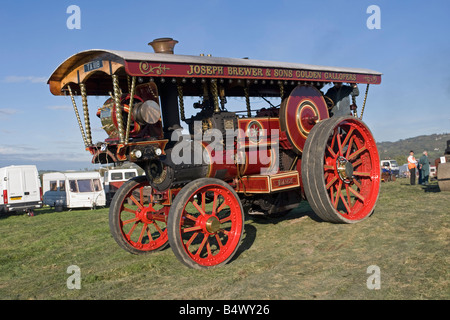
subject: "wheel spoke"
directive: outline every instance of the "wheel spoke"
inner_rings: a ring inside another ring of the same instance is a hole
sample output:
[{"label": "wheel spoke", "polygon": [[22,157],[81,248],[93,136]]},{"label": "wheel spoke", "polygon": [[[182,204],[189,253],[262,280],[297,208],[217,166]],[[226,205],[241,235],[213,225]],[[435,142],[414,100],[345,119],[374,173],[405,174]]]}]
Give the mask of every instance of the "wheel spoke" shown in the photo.
[{"label": "wheel spoke", "polygon": [[204,237],[198,249],[197,250],[195,255],[200,256],[202,250],[206,243],[208,239],[208,237],[205,233],[204,236]]},{"label": "wheel spoke", "polygon": [[358,159],[358,160],[352,163],[353,168],[355,168],[363,163],[362,160],[363,159]]},{"label": "wheel spoke", "polygon": [[148,230],[147,226],[149,226],[145,223],[144,223],[139,236],[137,243],[138,243],[142,244],[142,240],[146,230],[147,232]]},{"label": "wheel spoke", "polygon": [[339,184],[337,188],[336,196],[333,206],[334,204],[334,208],[337,209],[337,206],[339,202],[339,198],[341,193],[341,190],[343,182],[340,179]]},{"label": "wheel spoke", "polygon": [[336,137],[338,145],[339,152],[337,153],[341,156],[343,156],[343,151],[342,147],[341,138],[340,134],[337,131],[336,136]]},{"label": "wheel spoke", "polygon": [[132,236],[131,235],[134,231],[139,223],[140,222],[136,221],[127,234],[128,236]]},{"label": "wheel spoke", "polygon": [[186,213],[185,212],[184,217],[189,219],[190,220],[195,222],[196,220],[197,222],[197,218],[188,213]]},{"label": "wheel spoke", "polygon": [[355,158],[363,152],[367,150],[366,146],[364,146],[362,147],[347,157],[347,158],[349,161]]},{"label": "wheel spoke", "polygon": [[203,192],[202,195],[202,208],[203,212],[207,213],[206,212],[205,210],[206,200],[206,192]]},{"label": "wheel spoke", "polygon": [[163,231],[160,227],[156,222],[157,221],[152,221],[152,223],[158,232],[162,235],[163,233]]},{"label": "wheel spoke", "polygon": [[216,213],[217,199],[218,195],[215,191],[214,194],[213,204],[212,211],[212,215],[215,215]]},{"label": "wheel spoke", "polygon": [[335,175],[331,180],[326,186],[326,189],[329,189],[338,179],[337,175],[336,177]]},{"label": "wheel spoke", "polygon": [[350,153],[352,149],[351,147],[353,143],[354,136],[353,135],[350,139],[348,146],[347,152],[346,154],[346,158],[349,158]]},{"label": "wheel spoke", "polygon": [[139,190],[140,201],[139,201],[142,206],[144,205],[143,190],[145,188],[141,187]]},{"label": "wheel spoke", "polygon": [[206,248],[207,248],[207,252],[209,257],[212,256],[211,245],[210,247],[209,237],[207,237]]},{"label": "wheel spoke", "polygon": [[138,221],[139,221],[139,219],[135,217],[136,218],[134,218],[120,222],[123,224],[121,225],[124,225]]},{"label": "wheel spoke", "polygon": [[344,205],[347,210],[347,214],[350,214],[351,212],[351,210],[347,202],[344,198],[342,193],[341,192],[340,197]]},{"label": "wheel spoke", "polygon": [[370,177],[371,177],[371,173],[370,172],[366,172],[354,171],[353,174],[355,176]]},{"label": "wheel spoke", "polygon": [[226,217],[222,219],[219,220],[222,225],[224,222],[231,221],[231,216],[227,216],[229,217]]},{"label": "wheel spoke", "polygon": [[362,188],[362,187],[360,183],[357,179],[353,179],[353,181],[352,181],[356,186],[360,191]]},{"label": "wheel spoke", "polygon": [[129,199],[130,198],[141,210],[143,207],[144,206],[140,204],[142,203],[139,203],[133,195],[130,195]]},{"label": "wheel spoke", "polygon": [[330,154],[332,158],[336,158],[337,156],[337,154],[333,151],[332,147],[327,145],[327,149]]},{"label": "wheel spoke", "polygon": [[219,246],[219,249],[222,249],[223,247],[222,241],[221,240],[217,232],[215,235],[215,237],[217,242]]},{"label": "wheel spoke", "polygon": [[364,197],[358,192],[352,188],[349,188],[349,191],[364,203],[365,199],[365,197]]},{"label": "wheel spoke", "polygon": [[195,232],[190,238],[185,245],[187,249],[188,248],[189,248],[192,243],[199,233],[200,232]]},{"label": "wheel spoke", "polygon": [[194,231],[202,230],[202,227],[200,226],[195,226],[191,227],[183,228],[182,231],[184,233],[186,233]]},{"label": "wheel spoke", "polygon": [[[154,241],[154,240],[152,236],[149,228],[147,228],[147,235],[150,241]],[[160,234],[162,234],[161,232]]]},{"label": "wheel spoke", "polygon": [[191,202],[200,213],[200,214],[204,216],[206,215],[205,211],[201,208],[195,200]]},{"label": "wheel spoke", "polygon": [[[351,136],[353,140],[353,136],[352,135],[354,130],[356,130],[352,127],[351,127],[344,140],[342,144],[344,146],[346,145],[350,138]],[[349,147],[351,144],[352,143],[349,143]]]},{"label": "wheel spoke", "polygon": [[224,201],[219,207],[217,210],[216,214],[218,214],[223,208],[227,206],[227,203]]}]

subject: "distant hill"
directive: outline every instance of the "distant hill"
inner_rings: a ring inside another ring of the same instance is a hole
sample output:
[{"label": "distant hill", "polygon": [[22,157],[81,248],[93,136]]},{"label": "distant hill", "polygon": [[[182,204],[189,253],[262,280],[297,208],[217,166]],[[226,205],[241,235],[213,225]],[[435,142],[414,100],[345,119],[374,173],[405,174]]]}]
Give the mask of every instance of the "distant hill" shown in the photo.
[{"label": "distant hill", "polygon": [[381,160],[386,159],[395,159],[401,165],[407,162],[407,158],[411,149],[414,151],[416,159],[419,159],[424,150],[428,151],[428,157],[433,166],[435,159],[443,155],[447,146],[447,140],[450,140],[450,133],[441,134],[423,135],[411,138],[404,139],[394,142],[378,142],[377,145]]}]

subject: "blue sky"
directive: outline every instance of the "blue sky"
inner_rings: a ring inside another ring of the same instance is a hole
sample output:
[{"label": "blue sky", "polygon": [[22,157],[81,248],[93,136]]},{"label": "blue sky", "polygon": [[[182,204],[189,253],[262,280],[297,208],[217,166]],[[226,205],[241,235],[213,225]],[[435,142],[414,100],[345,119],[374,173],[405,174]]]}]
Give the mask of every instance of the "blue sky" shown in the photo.
[{"label": "blue sky", "polygon": [[[69,98],[52,96],[45,82],[58,65],[70,56],[80,51],[94,48],[136,51],[153,51],[146,43],[158,37],[172,37],[179,41],[175,49],[178,54],[196,55],[203,53],[221,57],[232,57],[373,69],[384,73],[381,85],[370,87],[364,118],[378,141],[393,141],[425,134],[450,132],[450,43],[448,34],[450,30],[450,0],[413,1],[336,0],[256,1],[249,0],[145,1],[79,1],[25,1],[17,0],[3,3],[0,9],[0,166],[26,164],[36,164],[39,170],[60,170],[90,168],[91,157],[84,148]],[[68,30],[66,22],[70,15],[66,11],[71,4],[81,8],[81,30]],[[381,29],[370,30],[365,23],[370,15],[366,11],[370,5],[378,5],[381,11]],[[95,142],[105,138],[97,118],[91,117]],[[104,102],[102,98],[91,98],[89,102],[92,114]],[[357,101],[361,107],[365,85],[360,85],[361,94]],[[233,104],[240,105],[242,101],[234,100]]]}]

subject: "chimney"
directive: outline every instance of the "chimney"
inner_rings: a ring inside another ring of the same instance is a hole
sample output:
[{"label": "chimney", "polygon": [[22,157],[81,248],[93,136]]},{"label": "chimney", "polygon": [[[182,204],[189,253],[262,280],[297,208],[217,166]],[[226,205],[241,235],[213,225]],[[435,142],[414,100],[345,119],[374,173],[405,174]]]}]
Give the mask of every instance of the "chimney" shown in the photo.
[{"label": "chimney", "polygon": [[151,45],[155,53],[160,53],[173,54],[174,52],[173,50],[175,45],[179,42],[178,41],[171,38],[158,38],[147,44]]}]

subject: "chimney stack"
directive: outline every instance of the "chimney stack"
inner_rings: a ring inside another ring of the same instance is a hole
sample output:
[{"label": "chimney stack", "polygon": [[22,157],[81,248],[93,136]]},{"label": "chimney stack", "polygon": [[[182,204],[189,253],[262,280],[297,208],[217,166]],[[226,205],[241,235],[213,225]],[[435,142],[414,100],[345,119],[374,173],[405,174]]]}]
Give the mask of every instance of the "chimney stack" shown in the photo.
[{"label": "chimney stack", "polygon": [[176,40],[171,39],[173,38],[158,38],[147,44],[151,46],[152,46],[153,49],[155,53],[160,53],[173,54],[174,52],[174,46],[179,42]]}]

